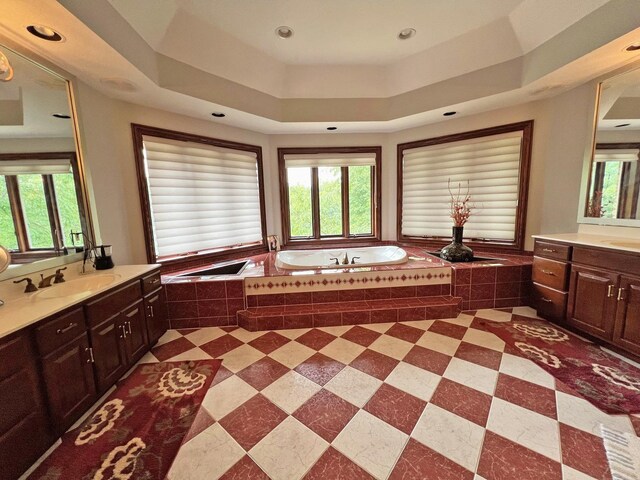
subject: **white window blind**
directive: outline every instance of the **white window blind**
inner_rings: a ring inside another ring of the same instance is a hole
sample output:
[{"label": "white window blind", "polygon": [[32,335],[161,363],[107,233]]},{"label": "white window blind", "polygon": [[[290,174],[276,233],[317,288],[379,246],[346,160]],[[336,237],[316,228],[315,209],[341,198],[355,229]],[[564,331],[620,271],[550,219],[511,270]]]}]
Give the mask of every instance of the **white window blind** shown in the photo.
[{"label": "white window blind", "polygon": [[184,142],[145,136],[143,140],[145,165],[149,188],[149,194],[157,257],[162,257],[262,242],[260,198],[257,160],[256,153],[215,147],[193,142]]},{"label": "white window blind", "polygon": [[47,160],[43,159],[39,160],[21,160],[2,162],[0,164],[0,175],[10,175],[33,174],[45,175],[54,174],[63,174],[72,172],[70,160],[68,159],[53,159]]},{"label": "white window blind", "polygon": [[375,166],[376,160],[375,154],[357,153],[352,154],[346,153],[339,153],[335,154],[285,154],[285,168],[316,167],[337,167],[360,166]]},{"label": "white window blind", "polygon": [[595,156],[594,160],[597,162],[636,162],[639,160],[640,150],[636,149],[599,149],[595,151]]},{"label": "white window blind", "polygon": [[451,235],[452,220],[449,215],[450,196],[447,183],[451,180],[451,190],[456,194],[460,182],[462,194],[466,193],[467,181],[470,189],[471,201],[476,207],[465,227],[464,236],[470,238],[503,241],[514,241],[518,200],[520,162],[523,131],[502,134],[406,150],[403,154],[403,165],[402,234],[408,236],[447,237]]}]

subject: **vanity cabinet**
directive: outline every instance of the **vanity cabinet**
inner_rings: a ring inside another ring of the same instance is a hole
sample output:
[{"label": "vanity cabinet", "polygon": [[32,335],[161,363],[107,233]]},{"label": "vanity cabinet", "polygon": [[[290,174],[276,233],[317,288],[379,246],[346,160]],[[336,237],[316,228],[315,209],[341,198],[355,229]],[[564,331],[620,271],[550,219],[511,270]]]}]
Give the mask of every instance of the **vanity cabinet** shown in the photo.
[{"label": "vanity cabinet", "polygon": [[128,363],[125,350],[123,329],[121,315],[117,313],[96,327],[91,328],[90,333],[91,343],[93,348],[95,363],[95,375],[97,386],[99,392],[104,392],[112,385],[126,372]]},{"label": "vanity cabinet", "polygon": [[570,297],[566,320],[568,324],[580,329],[585,332],[605,340],[612,340],[613,334],[616,306],[616,296],[620,275],[615,272],[573,265],[571,271]]},{"label": "vanity cabinet", "polygon": [[155,343],[167,330],[169,325],[165,290],[160,288],[145,296],[144,301],[144,305],[149,343]]},{"label": "vanity cabinet", "polygon": [[617,250],[565,244],[536,240],[534,254],[533,280],[534,284],[533,305],[542,317],[590,335],[634,354],[640,355],[640,255]]},{"label": "vanity cabinet", "polygon": [[125,349],[127,360],[127,366],[134,364],[141,358],[148,349],[149,345],[146,320],[143,308],[143,301],[141,300],[131,306],[122,313],[122,321],[121,326],[124,336]]},{"label": "vanity cabinet", "polygon": [[0,480],[15,479],[44,453],[54,440],[48,417],[48,413],[42,389],[42,383],[37,367],[36,355],[32,346],[32,339],[29,331],[22,331],[0,340]]},{"label": "vanity cabinet", "polygon": [[96,399],[96,386],[93,369],[93,355],[89,342],[83,311],[80,307],[47,320],[35,328],[34,334],[40,358],[45,389],[48,400],[51,421],[54,432],[63,433]]},{"label": "vanity cabinet", "polygon": [[640,277],[621,276],[619,287],[616,296],[618,304],[614,333],[614,342],[624,348],[640,356]]}]

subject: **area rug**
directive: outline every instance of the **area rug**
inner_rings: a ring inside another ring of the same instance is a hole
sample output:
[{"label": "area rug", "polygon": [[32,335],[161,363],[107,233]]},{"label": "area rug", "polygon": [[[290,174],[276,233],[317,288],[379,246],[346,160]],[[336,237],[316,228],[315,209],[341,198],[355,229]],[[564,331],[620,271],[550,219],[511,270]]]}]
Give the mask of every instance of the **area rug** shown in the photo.
[{"label": "area rug", "polygon": [[511,322],[494,322],[487,320],[480,322],[486,329],[499,337],[512,347],[515,352],[533,361],[556,378],[563,382],[594,405],[607,413],[618,414],[622,413],[627,414],[640,413],[640,370],[626,362],[606,353],[596,345],[580,338],[543,320],[531,319],[514,315]]},{"label": "area rug", "polygon": [[188,362],[166,362],[140,365],[125,379],[117,387],[104,403],[77,428],[65,433],[60,444],[28,478],[38,480],[147,480],[164,478],[183,440],[195,418],[202,401],[220,365],[221,360],[203,360]]}]

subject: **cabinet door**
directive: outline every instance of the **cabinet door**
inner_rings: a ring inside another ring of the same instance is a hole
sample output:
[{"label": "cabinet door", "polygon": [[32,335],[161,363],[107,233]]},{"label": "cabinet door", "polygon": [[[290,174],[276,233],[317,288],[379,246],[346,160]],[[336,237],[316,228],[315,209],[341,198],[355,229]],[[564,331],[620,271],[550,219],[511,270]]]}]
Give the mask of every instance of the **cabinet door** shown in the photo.
[{"label": "cabinet door", "polygon": [[620,286],[617,292],[618,305],[616,319],[616,326],[614,334],[614,343],[634,353],[640,355],[640,278],[622,276]]},{"label": "cabinet door", "polygon": [[146,321],[143,309],[143,302],[140,301],[130,307],[122,313],[122,321],[125,328],[125,344],[127,355],[127,359],[130,366],[142,357],[148,348],[148,342]]},{"label": "cabinet door", "polygon": [[93,348],[94,358],[94,365],[96,376],[97,387],[99,392],[103,392],[116,382],[125,372],[127,368],[127,361],[124,343],[124,337],[125,327],[122,323],[120,314],[112,317],[98,326],[91,329],[91,343]]},{"label": "cabinet door", "polygon": [[50,411],[55,431],[59,434],[63,433],[96,399],[96,387],[93,373],[92,358],[87,335],[85,332],[83,335],[55,351],[42,359],[43,376],[49,401]]},{"label": "cabinet door", "polygon": [[41,381],[37,372],[33,351],[28,333],[22,332],[0,340],[0,480],[16,479],[45,452],[55,439],[51,432],[41,388]]},{"label": "cabinet door", "polygon": [[585,332],[606,340],[612,339],[615,320],[616,297],[619,275],[612,272],[578,266],[572,266],[567,323]]},{"label": "cabinet door", "polygon": [[154,344],[168,329],[168,320],[166,300],[164,289],[162,288],[150,294],[145,297],[145,311],[147,323],[147,329],[150,344]]}]

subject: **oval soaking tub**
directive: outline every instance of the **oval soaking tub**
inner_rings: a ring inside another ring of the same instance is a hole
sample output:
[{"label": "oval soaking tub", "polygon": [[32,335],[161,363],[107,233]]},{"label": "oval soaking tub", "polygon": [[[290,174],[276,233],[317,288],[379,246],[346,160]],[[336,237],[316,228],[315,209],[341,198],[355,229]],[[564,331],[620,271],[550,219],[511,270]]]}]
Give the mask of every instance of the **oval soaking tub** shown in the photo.
[{"label": "oval soaking tub", "polygon": [[[276,256],[276,267],[281,269],[292,270],[334,268],[350,268],[362,266],[372,266],[402,264],[407,262],[408,258],[406,251],[396,246],[377,246],[372,247],[308,250],[290,250],[278,252]],[[339,265],[332,258],[338,258]],[[344,263],[345,255],[349,263]]]}]

